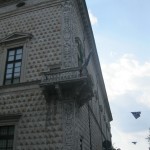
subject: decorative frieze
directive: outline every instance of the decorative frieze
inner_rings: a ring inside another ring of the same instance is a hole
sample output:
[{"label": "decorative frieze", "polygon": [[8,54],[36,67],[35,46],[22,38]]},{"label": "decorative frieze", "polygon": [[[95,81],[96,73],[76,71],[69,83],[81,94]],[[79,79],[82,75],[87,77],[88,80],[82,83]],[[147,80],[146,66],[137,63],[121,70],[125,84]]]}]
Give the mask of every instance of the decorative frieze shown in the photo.
[{"label": "decorative frieze", "polygon": [[67,68],[74,67],[75,64],[74,63],[73,59],[74,55],[73,57],[74,49],[75,49],[74,46],[74,41],[73,37],[74,39],[73,30],[73,16],[72,18],[73,10],[72,11],[73,7],[73,6],[71,2],[69,1],[67,1],[62,3],[62,38],[63,42],[62,51],[62,68]]},{"label": "decorative frieze", "polygon": [[75,140],[74,137],[75,137],[74,133],[74,129],[75,113],[75,107],[74,102],[70,101],[65,101],[63,105],[63,116],[64,120],[63,124],[64,136],[64,149],[62,150],[75,150],[74,147]]},{"label": "decorative frieze", "polygon": [[69,69],[65,69],[57,70],[49,72],[43,72],[42,74],[42,78],[41,85],[51,84],[63,82],[72,82],[76,80],[80,80],[80,79],[88,77],[86,76],[88,75],[84,75],[82,74],[81,76],[80,69],[81,68],[73,68]]}]

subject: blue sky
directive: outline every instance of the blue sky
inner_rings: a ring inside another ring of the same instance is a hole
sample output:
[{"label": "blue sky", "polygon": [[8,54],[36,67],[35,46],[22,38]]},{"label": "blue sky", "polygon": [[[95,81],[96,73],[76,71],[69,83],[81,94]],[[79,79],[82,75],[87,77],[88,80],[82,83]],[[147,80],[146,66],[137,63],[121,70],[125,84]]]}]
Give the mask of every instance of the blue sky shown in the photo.
[{"label": "blue sky", "polygon": [[[102,69],[108,96],[114,120],[111,124],[112,128],[112,140],[115,147],[119,147],[123,150],[148,150],[148,144],[145,139],[148,135],[148,129],[150,126],[150,121],[149,117],[150,111],[150,95],[149,97],[150,89],[150,18],[149,20],[150,14],[150,0],[86,0],[90,16],[97,47]],[[141,111],[141,117],[137,120],[131,115],[130,111]],[[131,141],[137,141],[138,143],[134,146]]]},{"label": "blue sky", "polygon": [[121,52],[119,53],[130,52],[132,47],[132,52],[136,53],[137,56],[144,59],[148,59],[148,56],[143,53],[143,50],[148,53],[148,47],[150,47],[150,41],[149,43],[150,37],[149,38],[150,32],[150,21],[149,16],[150,12],[149,8],[150,2],[147,1],[149,0],[92,0],[94,1],[87,0],[89,10],[95,15],[97,16],[98,22],[93,28],[94,30],[98,32],[95,36],[95,37],[99,36],[103,36],[106,38],[112,39],[116,42],[117,41],[122,44],[122,42],[126,45],[127,42],[131,46],[127,49],[125,46],[125,48],[120,50]]}]

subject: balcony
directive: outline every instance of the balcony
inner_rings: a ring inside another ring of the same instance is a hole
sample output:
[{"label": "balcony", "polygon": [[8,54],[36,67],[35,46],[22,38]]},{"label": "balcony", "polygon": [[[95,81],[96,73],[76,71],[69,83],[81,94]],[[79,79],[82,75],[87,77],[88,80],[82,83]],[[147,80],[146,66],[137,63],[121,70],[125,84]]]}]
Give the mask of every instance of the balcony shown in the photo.
[{"label": "balcony", "polygon": [[44,91],[50,95],[59,95],[59,98],[62,99],[67,95],[69,95],[69,94],[73,96],[81,102],[79,103],[84,103],[82,102],[86,101],[93,96],[92,85],[91,79],[87,71],[87,70],[80,71],[82,70],[78,67],[77,68],[59,69],[52,70],[47,72],[43,72],[42,75],[42,79],[40,85],[40,86],[44,88]]}]

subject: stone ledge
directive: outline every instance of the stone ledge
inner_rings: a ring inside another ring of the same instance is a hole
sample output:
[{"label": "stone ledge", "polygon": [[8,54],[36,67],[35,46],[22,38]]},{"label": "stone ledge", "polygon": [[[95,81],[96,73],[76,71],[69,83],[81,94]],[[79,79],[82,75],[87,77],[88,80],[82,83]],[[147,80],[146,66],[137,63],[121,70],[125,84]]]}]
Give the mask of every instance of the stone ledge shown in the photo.
[{"label": "stone ledge", "polygon": [[56,5],[60,5],[59,1],[54,1],[56,2],[49,1],[51,2],[45,2],[41,3],[43,4],[39,3],[33,6],[32,5],[30,6],[24,7],[21,9],[16,9],[9,12],[7,12],[0,14],[0,19],[4,19],[16,16],[18,15],[27,13],[35,11],[41,9],[51,7]]},{"label": "stone ledge", "polygon": [[38,89],[39,87],[39,85],[40,81],[35,81],[31,82],[27,82],[15,84],[7,85],[0,86],[0,94],[2,94],[12,92],[16,92],[25,90]]},{"label": "stone ledge", "polygon": [[13,114],[9,115],[0,115],[0,126],[5,125],[12,125],[18,122],[18,121],[21,117],[23,115],[19,114]]}]

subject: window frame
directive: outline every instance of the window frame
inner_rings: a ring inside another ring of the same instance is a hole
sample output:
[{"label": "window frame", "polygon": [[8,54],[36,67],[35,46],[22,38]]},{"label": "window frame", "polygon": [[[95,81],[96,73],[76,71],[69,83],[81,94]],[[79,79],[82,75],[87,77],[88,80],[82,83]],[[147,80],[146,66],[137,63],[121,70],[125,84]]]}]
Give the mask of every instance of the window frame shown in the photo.
[{"label": "window frame", "polygon": [[29,49],[27,48],[29,40],[27,39],[28,40],[14,41],[9,43],[5,43],[2,45],[0,45],[0,73],[1,71],[0,76],[0,86],[8,86],[15,85],[17,84],[12,84],[6,85],[4,84],[5,70],[6,66],[7,54],[7,50],[15,47],[23,47],[23,54],[22,61],[21,70],[20,83],[26,82],[27,78],[26,80],[26,73],[27,69],[26,71],[27,59],[28,51]]},{"label": "window frame", "polygon": [[[15,127],[14,125],[8,125],[6,126],[0,126],[0,142],[2,140],[6,142],[6,143],[5,147],[1,147],[1,146],[0,144],[0,149],[3,150],[11,150],[9,149],[13,150],[14,146],[14,141]],[[5,135],[1,135],[1,130],[3,129],[6,128],[6,134]],[[9,146],[8,141],[11,140],[13,141],[11,146]],[[10,131],[9,133],[10,129],[11,128],[13,127],[13,134],[10,134]]]},{"label": "window frame", "polygon": [[13,142],[13,146],[12,150],[16,150],[17,144],[17,138],[19,126],[19,121],[22,116],[22,114],[13,114],[9,115],[0,115],[0,127],[9,126],[14,126],[14,135]]},{"label": "window frame", "polygon": [[6,86],[17,85],[15,84],[4,85],[4,78],[5,70],[7,55],[7,50],[14,47],[23,47],[23,53],[21,69],[20,83],[26,82],[28,81],[26,77],[27,71],[27,61],[29,49],[29,45],[31,44],[30,41],[32,40],[33,36],[32,34],[28,33],[16,32],[14,32],[12,33],[7,36],[6,36],[2,39],[0,39],[0,86]]},{"label": "window frame", "polygon": [[[3,85],[8,85],[20,83],[21,75],[22,62],[23,56],[23,46],[16,46],[18,47],[8,48],[7,50],[7,54],[5,66],[5,71]],[[6,84],[7,79],[8,81],[7,76],[7,71],[9,68],[6,67],[10,64],[13,64],[13,67],[11,69],[12,69],[12,73],[8,73],[13,75],[12,76],[10,79],[10,83]],[[20,62],[21,63],[20,67],[20,71],[19,72],[15,72],[15,68],[18,68],[14,66],[16,65],[15,64]],[[20,49],[22,50],[21,57],[21,59],[16,59],[17,55],[17,50]],[[14,59],[13,60],[9,60],[9,56],[14,56]],[[14,55],[10,55],[8,54],[12,51],[14,51]],[[19,77],[17,77],[15,78],[15,73],[19,73]],[[18,79],[20,80],[16,83],[14,83],[15,79]]]}]

